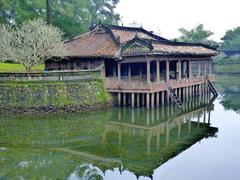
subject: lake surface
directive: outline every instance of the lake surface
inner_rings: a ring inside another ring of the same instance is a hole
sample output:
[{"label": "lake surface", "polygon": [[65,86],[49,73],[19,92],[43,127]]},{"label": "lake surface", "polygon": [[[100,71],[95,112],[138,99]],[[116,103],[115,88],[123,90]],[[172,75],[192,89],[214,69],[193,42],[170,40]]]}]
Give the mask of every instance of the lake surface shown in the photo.
[{"label": "lake surface", "polygon": [[179,110],[172,105],[148,110],[144,109],[116,108],[88,113],[78,113],[30,116],[23,115],[13,116],[0,116],[0,179],[67,179],[71,180],[84,179],[129,180],[140,179],[165,179],[173,180],[177,179],[190,180],[215,179],[240,180],[240,118],[239,114],[240,104],[236,99],[240,95],[236,93],[227,93],[222,90],[222,94],[212,105],[208,97],[198,97],[185,104],[183,110]]}]

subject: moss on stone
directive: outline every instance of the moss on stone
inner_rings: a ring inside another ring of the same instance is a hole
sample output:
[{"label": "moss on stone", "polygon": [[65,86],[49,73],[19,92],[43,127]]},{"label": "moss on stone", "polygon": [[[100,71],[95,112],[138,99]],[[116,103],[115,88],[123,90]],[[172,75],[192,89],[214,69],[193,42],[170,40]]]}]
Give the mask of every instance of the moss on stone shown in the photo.
[{"label": "moss on stone", "polygon": [[109,102],[110,97],[104,86],[104,81],[101,79],[94,79],[89,81],[83,81],[61,82],[54,82],[32,81],[19,82],[15,81],[9,81],[0,83],[0,101],[2,102],[2,106],[13,107],[25,107],[29,108],[34,107],[44,107],[55,106],[59,107],[72,106],[93,106],[97,104],[101,104]]}]

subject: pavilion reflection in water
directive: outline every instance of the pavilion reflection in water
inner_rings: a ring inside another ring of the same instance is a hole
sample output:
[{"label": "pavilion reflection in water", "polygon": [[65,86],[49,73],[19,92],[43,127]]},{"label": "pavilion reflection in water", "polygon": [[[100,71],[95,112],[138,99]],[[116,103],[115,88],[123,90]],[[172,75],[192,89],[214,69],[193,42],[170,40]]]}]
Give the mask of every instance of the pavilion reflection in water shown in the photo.
[{"label": "pavilion reflection in water", "polygon": [[151,177],[154,170],[165,162],[177,155],[202,139],[208,137],[215,136],[218,129],[211,126],[210,122],[211,116],[211,112],[214,107],[208,96],[202,96],[186,102],[181,110],[172,105],[149,109],[141,108],[116,108],[100,112],[67,114],[30,117],[0,117],[0,125],[1,129],[0,138],[0,179],[42,179],[69,179],[69,177],[81,177],[89,173],[96,179],[103,179],[105,170],[111,170],[117,167],[120,171],[127,170],[137,176],[146,176]]},{"label": "pavilion reflection in water", "polygon": [[119,171],[128,170],[138,176],[147,176],[151,177],[155,168],[156,168],[171,158],[177,155],[202,139],[205,138],[214,136],[218,129],[214,127],[211,127],[210,121],[211,117],[211,112],[214,108],[214,104],[210,103],[208,98],[203,97],[194,99],[185,103],[184,108],[180,110],[173,105],[149,110],[122,108],[116,109],[116,113],[112,113],[111,120],[106,123],[104,132],[102,134],[101,142],[90,144],[84,147],[64,148],[58,148],[56,150],[78,156],[85,159],[99,168],[104,172],[115,167],[119,167]]}]

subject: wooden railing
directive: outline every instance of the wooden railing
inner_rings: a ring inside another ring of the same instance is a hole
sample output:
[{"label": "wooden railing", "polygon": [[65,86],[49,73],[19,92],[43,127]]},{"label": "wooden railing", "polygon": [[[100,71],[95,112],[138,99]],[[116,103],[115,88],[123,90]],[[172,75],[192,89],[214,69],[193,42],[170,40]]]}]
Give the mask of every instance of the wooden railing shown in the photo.
[{"label": "wooden railing", "polygon": [[[124,79],[119,81],[118,78],[110,77],[112,78],[106,78],[106,85],[107,89],[111,92],[116,92],[120,91],[129,92],[153,92],[162,91],[166,90],[166,83],[165,81],[146,83],[148,82],[143,82],[131,80]],[[191,78],[186,79],[186,78],[179,80],[170,80],[168,84],[173,88],[178,88],[183,87],[200,84],[205,82],[207,77],[208,80],[213,80],[213,76],[212,75],[210,76],[195,76]]]}]

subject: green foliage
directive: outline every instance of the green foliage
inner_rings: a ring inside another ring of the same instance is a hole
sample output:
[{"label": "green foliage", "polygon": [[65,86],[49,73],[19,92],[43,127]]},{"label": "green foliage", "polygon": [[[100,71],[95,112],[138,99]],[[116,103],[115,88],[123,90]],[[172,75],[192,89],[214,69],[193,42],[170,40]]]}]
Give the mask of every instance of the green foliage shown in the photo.
[{"label": "green foliage", "polygon": [[186,28],[180,28],[179,30],[181,33],[182,34],[177,40],[184,42],[199,43],[201,43],[209,45],[216,47],[217,47],[217,43],[214,41],[209,39],[214,33],[208,30],[205,30],[203,24],[200,24],[194,28],[190,30],[184,29]]},{"label": "green foliage", "polygon": [[231,30],[229,30],[227,31],[222,39],[223,42],[222,43],[220,48],[222,49],[220,50],[239,50],[240,48],[240,26],[235,28]]},{"label": "green foliage", "polygon": [[[117,0],[62,0],[58,1],[52,0],[50,6],[52,18],[52,24],[62,29],[65,33],[66,37],[72,36],[86,31],[89,27],[101,21],[105,23],[117,24],[120,18],[119,15],[114,12],[115,7],[119,1]],[[0,23],[15,24],[20,24],[25,21],[31,19],[37,18],[41,18],[46,19],[46,0],[4,0],[0,2]]]}]

